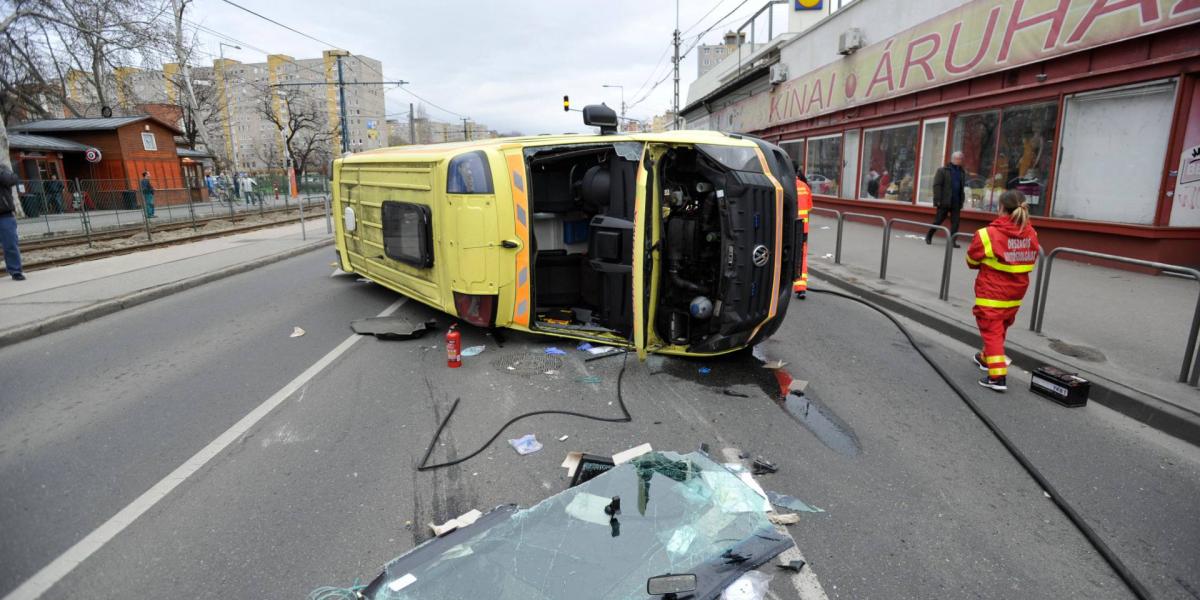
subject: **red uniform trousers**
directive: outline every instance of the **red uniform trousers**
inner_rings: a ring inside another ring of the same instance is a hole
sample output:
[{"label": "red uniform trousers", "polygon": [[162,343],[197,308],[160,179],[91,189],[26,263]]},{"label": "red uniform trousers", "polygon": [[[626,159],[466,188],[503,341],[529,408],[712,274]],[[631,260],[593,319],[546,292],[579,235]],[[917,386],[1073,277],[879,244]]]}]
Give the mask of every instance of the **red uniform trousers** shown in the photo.
[{"label": "red uniform trousers", "polygon": [[1020,307],[998,308],[979,306],[974,306],[973,311],[983,342],[982,352],[984,361],[988,368],[988,376],[994,378],[1006,376],[1007,372],[1007,363],[1004,349],[1007,330],[1014,322]]}]

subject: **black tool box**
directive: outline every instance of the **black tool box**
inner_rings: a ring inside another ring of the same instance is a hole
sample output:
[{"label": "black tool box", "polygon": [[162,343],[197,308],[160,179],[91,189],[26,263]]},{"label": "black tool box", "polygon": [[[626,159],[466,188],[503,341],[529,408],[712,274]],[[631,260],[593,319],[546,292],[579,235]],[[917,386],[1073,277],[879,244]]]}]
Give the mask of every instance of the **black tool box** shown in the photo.
[{"label": "black tool box", "polygon": [[1090,382],[1074,373],[1068,373],[1058,368],[1050,366],[1042,366],[1037,368],[1032,372],[1031,383],[1031,391],[1050,399],[1064,406],[1071,407],[1078,407],[1086,405],[1090,389]]}]

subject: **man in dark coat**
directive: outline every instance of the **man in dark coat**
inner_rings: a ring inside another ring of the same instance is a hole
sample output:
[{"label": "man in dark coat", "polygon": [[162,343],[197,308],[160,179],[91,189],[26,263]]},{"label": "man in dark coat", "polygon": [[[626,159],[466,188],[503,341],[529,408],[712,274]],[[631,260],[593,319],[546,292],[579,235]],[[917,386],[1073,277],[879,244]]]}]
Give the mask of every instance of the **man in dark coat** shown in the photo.
[{"label": "man in dark coat", "polygon": [[11,169],[6,166],[0,166],[0,248],[2,248],[5,265],[7,272],[14,280],[21,281],[25,279],[22,269],[21,259],[18,244],[17,224],[14,213],[15,209],[15,203],[13,195],[13,188],[20,182]]},{"label": "man in dark coat", "polygon": [[[961,165],[964,154],[960,151],[954,151],[951,156],[950,163],[938,169],[935,174],[933,182],[933,203],[937,210],[933,225],[941,225],[949,216],[951,224],[951,237],[958,232],[960,220],[960,213],[965,201],[964,189],[966,185],[966,174]],[[925,238],[926,244],[932,244],[932,239],[937,230],[931,228]],[[956,241],[953,247],[959,247]]]}]

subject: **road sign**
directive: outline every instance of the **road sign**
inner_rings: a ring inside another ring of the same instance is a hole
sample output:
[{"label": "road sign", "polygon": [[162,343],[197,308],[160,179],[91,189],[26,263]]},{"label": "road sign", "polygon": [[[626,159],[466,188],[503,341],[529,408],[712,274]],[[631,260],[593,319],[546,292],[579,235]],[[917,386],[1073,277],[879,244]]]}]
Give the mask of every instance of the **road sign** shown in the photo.
[{"label": "road sign", "polygon": [[101,161],[102,157],[101,151],[97,148],[88,148],[85,152],[85,159],[90,163],[97,163]]}]

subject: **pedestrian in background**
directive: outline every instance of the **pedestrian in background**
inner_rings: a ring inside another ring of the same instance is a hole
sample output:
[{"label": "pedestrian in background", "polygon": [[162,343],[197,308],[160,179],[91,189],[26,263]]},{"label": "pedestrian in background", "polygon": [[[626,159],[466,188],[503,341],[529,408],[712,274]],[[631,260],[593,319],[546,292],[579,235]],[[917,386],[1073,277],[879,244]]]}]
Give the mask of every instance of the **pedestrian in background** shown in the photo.
[{"label": "pedestrian in background", "polygon": [[[951,226],[951,241],[954,247],[960,247],[953,237],[959,230],[960,215],[965,199],[966,174],[961,165],[964,157],[962,151],[954,151],[951,156],[950,162],[936,171],[933,182],[933,203],[936,208],[936,214],[932,225],[941,225],[949,215]],[[932,244],[932,238],[937,230],[931,228],[925,238],[926,244]]]},{"label": "pedestrian in background", "polygon": [[64,184],[59,178],[56,171],[51,171],[50,178],[45,184],[45,188],[49,202],[51,208],[55,214],[61,214],[64,212],[63,197]]},{"label": "pedestrian in background", "polygon": [[149,172],[145,170],[142,174],[142,178],[140,185],[144,200],[147,218],[155,218],[154,196],[155,190],[150,180]]},{"label": "pedestrian in background", "polygon": [[0,248],[3,254],[6,269],[13,280],[22,281],[26,279],[22,271],[21,259],[18,245],[17,222],[14,214],[15,208],[13,189],[19,182],[18,178],[8,166],[0,165]]},{"label": "pedestrian in background", "polygon": [[979,271],[975,283],[975,305],[973,310],[983,343],[982,352],[974,355],[974,363],[987,374],[978,382],[982,386],[1000,392],[1006,391],[1007,366],[1012,362],[1006,356],[1004,350],[1007,329],[1013,324],[1029,283],[1029,274],[1034,268],[1039,252],[1039,244],[1036,232],[1030,223],[1029,211],[1024,194],[1016,190],[1007,190],[999,197],[1000,216],[987,226],[977,231],[968,250],[966,259],[969,268]]}]

